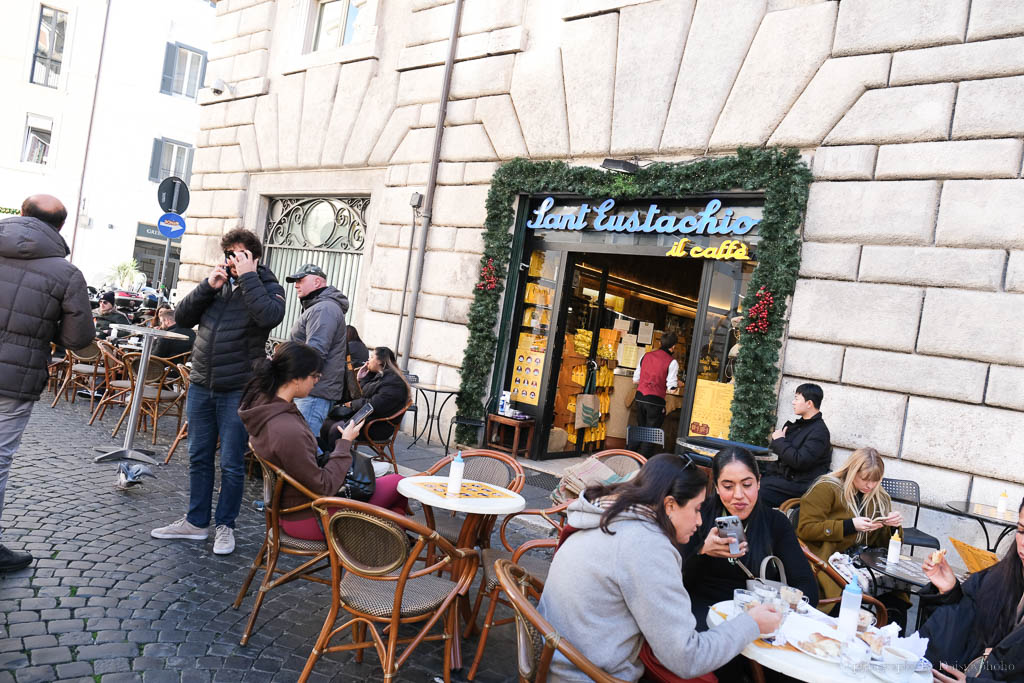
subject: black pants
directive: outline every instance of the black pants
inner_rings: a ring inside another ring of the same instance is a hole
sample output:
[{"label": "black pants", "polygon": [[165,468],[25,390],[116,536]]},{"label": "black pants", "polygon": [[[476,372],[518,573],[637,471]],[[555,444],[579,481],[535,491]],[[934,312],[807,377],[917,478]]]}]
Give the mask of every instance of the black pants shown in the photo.
[{"label": "black pants", "polygon": [[[665,415],[665,399],[660,397],[643,395],[638,392],[635,399],[635,404],[637,408],[638,425],[644,427],[662,428]],[[648,443],[641,443],[638,451],[648,459],[658,452],[656,444]],[[628,444],[628,448],[636,444]]]},{"label": "black pants", "polygon": [[810,483],[790,480],[784,477],[773,474],[766,474],[761,479],[760,486],[759,499],[772,508],[777,508],[785,501],[791,498],[799,498],[808,490]]}]

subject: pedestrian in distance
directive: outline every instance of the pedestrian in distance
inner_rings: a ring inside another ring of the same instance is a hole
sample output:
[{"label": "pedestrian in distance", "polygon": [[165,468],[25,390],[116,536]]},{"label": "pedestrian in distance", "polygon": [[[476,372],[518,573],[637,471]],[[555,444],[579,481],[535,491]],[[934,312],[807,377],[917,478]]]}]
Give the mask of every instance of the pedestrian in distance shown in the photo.
[{"label": "pedestrian in distance", "polygon": [[286,278],[287,283],[293,283],[301,305],[302,311],[290,334],[290,341],[308,344],[319,353],[323,362],[322,375],[306,397],[295,398],[296,406],[307,422],[313,434],[318,435],[325,419],[335,402],[343,398],[346,380],[347,334],[346,314],[349,308],[349,299],[336,288],[327,284],[327,274],[318,266],[311,263],[304,265],[296,272]]},{"label": "pedestrian in distance", "polygon": [[[94,342],[95,332],[85,279],[80,271],[64,258],[71,252],[59,233],[68,213],[60,200],[48,195],[32,195],[23,202],[20,216],[0,220],[0,337],[3,341],[0,345],[0,515],[4,506],[4,496],[11,466],[33,408],[47,382],[51,343],[78,351]],[[0,573],[26,568],[32,561],[31,553],[15,551],[0,544]]]},{"label": "pedestrian in distance", "polygon": [[259,263],[263,247],[251,231],[234,228],[221,239],[225,260],[215,265],[208,276],[177,305],[175,320],[180,327],[199,327],[193,350],[187,408],[189,426],[190,498],[187,514],[170,525],[150,531],[153,538],[203,540],[208,537],[215,475],[215,456],[219,439],[221,484],[213,521],[216,528],[214,554],[230,554],[235,548],[233,529],[240,508],[244,485],[244,457],[248,436],[237,411],[255,362],[266,359],[265,345],[271,330],[282,321],[285,309],[284,290],[270,270]]},{"label": "pedestrian in distance", "polygon": [[[115,304],[115,294],[112,290],[103,294],[100,299],[97,313],[94,317],[95,325],[95,337],[99,339],[105,339],[109,337],[112,331],[111,325],[128,325],[132,323],[125,315],[116,309]],[[116,331],[116,336],[128,336],[129,332]]]},{"label": "pedestrian in distance", "polygon": [[821,387],[810,382],[797,386],[792,403],[794,413],[799,419],[787,422],[771,435],[770,451],[778,455],[778,461],[767,463],[766,473],[761,482],[761,498],[769,507],[777,507],[788,499],[801,497],[817,478],[829,472],[831,465],[832,448],[830,442],[830,433],[820,411],[823,395]]}]

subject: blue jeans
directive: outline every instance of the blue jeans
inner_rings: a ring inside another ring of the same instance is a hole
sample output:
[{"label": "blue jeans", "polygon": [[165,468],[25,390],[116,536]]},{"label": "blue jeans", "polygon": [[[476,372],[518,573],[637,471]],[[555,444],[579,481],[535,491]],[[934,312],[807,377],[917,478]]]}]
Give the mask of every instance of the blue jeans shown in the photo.
[{"label": "blue jeans", "polygon": [[0,397],[0,514],[2,514],[8,477],[13,461],[14,454],[18,449],[24,432],[28,424],[35,401]]},{"label": "blue jeans", "polygon": [[330,410],[333,405],[333,401],[324,398],[308,396],[303,398],[297,398],[292,400],[307,422],[312,432],[315,439],[319,439],[321,428]]},{"label": "blue jeans", "polygon": [[221,485],[214,520],[215,525],[233,526],[240,509],[244,486],[244,457],[248,435],[238,413],[243,391],[215,392],[195,384],[190,384],[187,402],[187,413],[189,425],[190,499],[187,520],[196,527],[209,527],[215,475],[215,461],[218,439],[220,439],[220,457]]}]

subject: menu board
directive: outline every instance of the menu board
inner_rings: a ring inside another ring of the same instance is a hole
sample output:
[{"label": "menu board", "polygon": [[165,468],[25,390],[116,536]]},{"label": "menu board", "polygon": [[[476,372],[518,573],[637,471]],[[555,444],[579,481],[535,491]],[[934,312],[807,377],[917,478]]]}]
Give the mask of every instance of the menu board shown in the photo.
[{"label": "menu board", "polygon": [[697,379],[694,401],[689,430],[689,436],[709,436],[728,440],[731,420],[731,407],[734,391],[734,385],[730,383],[721,383],[704,379]]},{"label": "menu board", "polygon": [[520,348],[516,350],[510,387],[511,400],[537,406],[539,402],[540,389],[545,353],[532,351]]}]

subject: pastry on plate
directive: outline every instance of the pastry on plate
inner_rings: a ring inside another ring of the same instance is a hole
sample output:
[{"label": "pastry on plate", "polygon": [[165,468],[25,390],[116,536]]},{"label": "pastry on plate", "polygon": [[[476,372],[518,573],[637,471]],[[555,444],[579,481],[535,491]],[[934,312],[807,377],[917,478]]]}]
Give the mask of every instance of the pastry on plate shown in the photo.
[{"label": "pastry on plate", "polygon": [[873,654],[880,656],[887,641],[885,637],[880,633],[876,631],[864,631],[857,634],[858,637],[867,644],[868,644]]},{"label": "pastry on plate", "polygon": [[834,659],[840,657],[841,645],[840,641],[816,632],[810,635],[808,639],[797,643],[800,647],[809,653],[826,658]]}]

